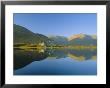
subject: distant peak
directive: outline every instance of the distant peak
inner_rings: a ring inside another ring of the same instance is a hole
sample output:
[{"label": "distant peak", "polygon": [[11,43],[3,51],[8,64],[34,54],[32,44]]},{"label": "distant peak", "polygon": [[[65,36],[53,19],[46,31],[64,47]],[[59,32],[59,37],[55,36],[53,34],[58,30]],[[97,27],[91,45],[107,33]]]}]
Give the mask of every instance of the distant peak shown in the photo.
[{"label": "distant peak", "polygon": [[76,34],[69,37],[68,40],[71,41],[71,40],[79,38],[82,39],[85,37],[85,34],[81,33],[80,34]]},{"label": "distant peak", "polygon": [[66,36],[58,35],[48,35],[46,36],[50,38],[52,37],[56,38],[55,37],[57,38],[58,37],[64,37]]}]

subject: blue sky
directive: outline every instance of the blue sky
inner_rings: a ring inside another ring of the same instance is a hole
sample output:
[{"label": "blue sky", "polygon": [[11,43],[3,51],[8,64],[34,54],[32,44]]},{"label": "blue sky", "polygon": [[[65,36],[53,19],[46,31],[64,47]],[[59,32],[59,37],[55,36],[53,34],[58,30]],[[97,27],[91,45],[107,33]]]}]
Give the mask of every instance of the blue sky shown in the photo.
[{"label": "blue sky", "polygon": [[84,33],[85,34],[97,34],[97,14],[93,13],[14,13],[14,24],[15,24],[25,27],[35,33],[38,33],[46,35],[57,35],[66,36],[66,37],[70,36],[74,34]]}]

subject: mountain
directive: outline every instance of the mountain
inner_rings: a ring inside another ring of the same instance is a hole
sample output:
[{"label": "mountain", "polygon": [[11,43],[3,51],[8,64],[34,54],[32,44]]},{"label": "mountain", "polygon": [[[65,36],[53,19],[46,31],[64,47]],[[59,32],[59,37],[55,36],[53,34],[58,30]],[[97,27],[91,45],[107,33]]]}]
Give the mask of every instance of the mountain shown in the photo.
[{"label": "mountain", "polygon": [[29,44],[38,44],[44,42],[46,46],[61,45],[86,45],[84,46],[88,45],[86,46],[91,45],[97,45],[97,36],[95,35],[78,34],[70,36],[71,37],[67,38],[63,36],[57,36],[51,35],[53,36],[48,36],[48,37],[44,35],[36,33],[34,33],[26,28],[18,25],[14,24],[14,44],[24,43]]},{"label": "mountain", "polygon": [[43,42],[47,44],[49,40],[48,37],[45,36],[41,34],[35,33],[32,32],[24,27],[14,24],[14,44],[19,43],[28,43],[35,44]]},{"label": "mountain", "polygon": [[97,36],[96,35],[92,35],[91,36],[93,39],[97,39]]},{"label": "mountain", "polygon": [[97,39],[96,35],[91,35],[81,34],[78,34],[74,35],[68,38],[69,44],[72,45],[97,45]]},{"label": "mountain", "polygon": [[68,43],[68,39],[66,37],[62,36],[48,36],[48,38],[52,41],[54,41],[52,42],[56,45],[67,45]]},{"label": "mountain", "polygon": [[83,34],[78,34],[74,35],[68,38],[69,41],[77,39],[82,39],[86,36]]}]

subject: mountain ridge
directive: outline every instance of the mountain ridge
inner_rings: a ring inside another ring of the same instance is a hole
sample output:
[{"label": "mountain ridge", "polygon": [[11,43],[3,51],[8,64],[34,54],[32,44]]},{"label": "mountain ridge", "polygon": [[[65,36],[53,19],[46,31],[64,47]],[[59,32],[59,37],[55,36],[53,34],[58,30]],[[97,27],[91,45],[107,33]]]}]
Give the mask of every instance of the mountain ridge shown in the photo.
[{"label": "mountain ridge", "polygon": [[14,24],[14,44],[19,43],[37,44],[44,42],[47,46],[52,45],[97,45],[97,36],[95,35],[90,35],[84,34],[82,33],[73,35],[67,38],[68,37],[57,35],[59,36],[55,35],[51,36],[46,36],[38,33],[34,33],[26,28],[18,25]]},{"label": "mountain ridge", "polygon": [[49,41],[48,37],[45,36],[41,34],[31,32],[31,31],[24,27],[14,24],[14,43],[31,43],[35,44],[33,43],[45,42],[45,44],[48,39]]}]

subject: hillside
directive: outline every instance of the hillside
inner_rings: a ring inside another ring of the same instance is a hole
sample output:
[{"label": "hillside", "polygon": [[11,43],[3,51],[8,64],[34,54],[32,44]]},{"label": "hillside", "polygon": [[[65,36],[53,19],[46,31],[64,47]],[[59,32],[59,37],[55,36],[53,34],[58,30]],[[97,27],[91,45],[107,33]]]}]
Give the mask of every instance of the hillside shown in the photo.
[{"label": "hillside", "polygon": [[67,45],[68,43],[68,39],[66,37],[62,36],[48,36],[48,38],[52,41],[54,41],[52,42],[56,45]]},{"label": "hillside", "polygon": [[45,36],[41,34],[37,34],[32,32],[24,27],[14,24],[14,44],[19,43],[30,43],[28,44],[32,43],[30,44],[36,44],[42,42],[47,43],[48,39],[49,41],[48,37]]},{"label": "hillside", "polygon": [[74,35],[68,38],[69,44],[72,45],[97,45],[97,39],[95,35],[91,36],[93,35],[80,34],[76,34],[78,35]]}]

